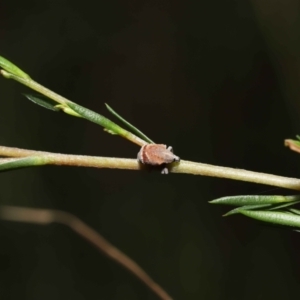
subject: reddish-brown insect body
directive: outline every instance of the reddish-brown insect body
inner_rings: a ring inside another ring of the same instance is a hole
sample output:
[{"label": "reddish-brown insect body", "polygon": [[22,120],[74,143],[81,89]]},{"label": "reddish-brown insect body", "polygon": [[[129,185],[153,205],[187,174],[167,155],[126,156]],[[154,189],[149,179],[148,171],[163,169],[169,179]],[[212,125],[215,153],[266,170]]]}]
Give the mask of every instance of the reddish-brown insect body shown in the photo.
[{"label": "reddish-brown insect body", "polygon": [[[139,162],[143,164],[155,166],[164,165],[169,164],[176,161],[180,161],[180,158],[173,153],[172,148],[173,147],[167,147],[166,145],[162,144],[149,144],[142,146],[142,147],[139,152],[137,157]],[[167,174],[169,169],[165,168],[162,171],[163,174]]]}]

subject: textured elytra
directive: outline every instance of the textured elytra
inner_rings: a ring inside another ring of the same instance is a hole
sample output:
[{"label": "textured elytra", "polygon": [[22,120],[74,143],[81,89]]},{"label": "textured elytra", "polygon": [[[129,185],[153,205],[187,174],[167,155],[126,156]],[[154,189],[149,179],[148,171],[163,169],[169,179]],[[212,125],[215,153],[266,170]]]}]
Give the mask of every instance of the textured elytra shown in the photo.
[{"label": "textured elytra", "polygon": [[172,148],[173,147],[167,147],[166,145],[162,144],[148,144],[143,146],[142,147],[139,152],[137,157],[139,161],[140,162],[147,165],[159,166],[160,165],[169,164],[173,162],[178,161],[181,159],[173,153]]}]

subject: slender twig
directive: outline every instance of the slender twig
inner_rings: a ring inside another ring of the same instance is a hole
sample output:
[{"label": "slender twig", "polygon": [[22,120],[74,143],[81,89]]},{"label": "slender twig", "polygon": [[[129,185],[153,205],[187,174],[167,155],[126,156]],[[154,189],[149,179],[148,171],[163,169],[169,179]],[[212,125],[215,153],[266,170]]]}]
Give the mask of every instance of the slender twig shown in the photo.
[{"label": "slender twig", "polygon": [[57,210],[40,209],[6,206],[0,206],[0,218],[3,220],[32,223],[40,225],[48,225],[54,222],[68,226],[77,234],[95,246],[96,248],[121,265],[126,269],[132,273],[138,278],[161,299],[166,300],[172,300],[172,298],[134,261],[110,243],[96,231],[72,214]]},{"label": "slender twig", "polygon": [[[140,169],[140,166],[136,160],[130,159],[98,157],[67,155],[4,147],[0,147],[0,156],[20,157],[31,156],[31,159],[12,162],[3,162],[3,171],[14,168],[47,164],[80,166],[101,168]],[[15,65],[4,58],[0,57],[0,67],[4,69],[0,73],[6,78],[15,80],[42,94],[60,104],[59,107],[67,113],[78,115],[102,126],[109,132],[118,134],[141,146],[148,143],[145,141],[106,118],[63,97],[57,94],[36,82]],[[185,173],[198,175],[218,177],[264,184],[296,190],[300,190],[300,179],[283,177],[274,175],[224,167],[186,161],[179,162],[170,166],[170,171],[176,173]]]},{"label": "slender twig", "polygon": [[[63,165],[85,167],[123,169],[138,170],[142,168],[136,159],[117,158],[109,157],[101,157],[77,155],[71,155],[37,151],[0,146],[0,156],[13,157],[37,157],[33,164],[29,164],[26,166],[49,165]],[[217,177],[263,184],[295,190],[300,190],[300,179],[285,177],[269,174],[225,167],[218,166],[182,160],[179,163],[175,163],[170,166],[170,172],[177,173],[182,173],[206,176]],[[24,163],[21,167],[25,167]]]},{"label": "slender twig", "polygon": [[47,97],[60,104],[55,107],[60,109],[66,113],[73,116],[79,116],[88,120],[104,127],[106,131],[112,134],[116,134],[121,136],[126,139],[140,146],[147,144],[147,142],[142,139],[131,132],[128,131],[118,125],[107,118],[101,115],[82,106],[77,104],[66,98],[54,92],[35,81],[29,77],[21,77],[12,73],[8,72],[4,70],[0,70],[0,74],[1,74],[6,78],[15,80]]}]

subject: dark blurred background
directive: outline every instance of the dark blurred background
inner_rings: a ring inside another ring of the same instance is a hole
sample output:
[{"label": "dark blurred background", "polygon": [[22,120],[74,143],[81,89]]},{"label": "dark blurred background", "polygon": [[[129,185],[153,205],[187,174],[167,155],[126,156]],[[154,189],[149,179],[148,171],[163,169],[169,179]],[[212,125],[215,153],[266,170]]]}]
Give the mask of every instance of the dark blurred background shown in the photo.
[{"label": "dark blurred background", "polygon": [[[0,2],[0,54],[14,62],[40,83],[76,102],[110,117],[104,105],[105,101],[156,142],[171,145],[182,159],[294,177],[299,177],[299,156],[283,146],[283,140],[299,134],[300,94],[300,2],[293,0],[278,1],[264,0],[241,1],[235,0],[195,1],[143,1],[11,0]],[[176,299],[292,299],[294,294],[298,295],[300,275],[299,234],[265,225],[239,216],[221,218],[228,208],[209,205],[207,201],[223,196],[245,194],[293,194],[292,191],[228,180],[180,174],[161,175],[155,172],[57,167],[48,166],[0,173],[0,203],[18,206],[60,209],[74,214],[90,225],[137,262]],[[92,246],[62,225],[39,226],[1,221],[0,226],[0,299],[9,299],[74,299],[157,299],[145,286],[124,269],[101,254]],[[135,158],[139,148],[123,139],[104,133],[102,128],[86,121],[45,110],[27,101],[22,95],[28,89],[16,82],[0,78],[0,145],[65,153]]]}]

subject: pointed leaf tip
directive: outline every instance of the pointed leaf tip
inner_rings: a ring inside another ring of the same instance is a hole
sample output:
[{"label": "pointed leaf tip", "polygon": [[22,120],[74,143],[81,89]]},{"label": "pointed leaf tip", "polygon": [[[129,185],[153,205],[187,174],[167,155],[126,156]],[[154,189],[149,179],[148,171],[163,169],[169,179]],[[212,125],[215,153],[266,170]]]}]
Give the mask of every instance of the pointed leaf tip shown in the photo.
[{"label": "pointed leaf tip", "polygon": [[209,203],[214,204],[231,205],[236,206],[255,205],[274,204],[291,202],[298,201],[300,200],[300,195],[291,196],[269,195],[241,195],[237,196],[229,196],[216,199],[209,202]]},{"label": "pointed leaf tip", "polygon": [[264,211],[244,210],[240,210],[239,212],[244,215],[257,220],[270,223],[287,226],[296,227],[300,227],[300,215],[289,213],[273,211]]},{"label": "pointed leaf tip", "polygon": [[241,210],[254,210],[266,208],[272,207],[272,205],[270,204],[264,204],[260,205],[248,205],[240,207],[238,207],[234,209],[231,210],[222,216],[226,216],[226,217],[231,215],[240,213]]},{"label": "pointed leaf tip", "polygon": [[112,114],[117,118],[132,131],[132,132],[145,141],[153,144],[154,142],[138,129],[122,117],[115,111],[106,103],[105,104],[106,108],[108,109],[111,114]]},{"label": "pointed leaf tip", "polygon": [[34,103],[47,109],[54,111],[58,111],[61,109],[57,107],[56,108],[56,103],[52,100],[42,95],[38,94],[39,95],[23,94],[25,97]]}]

